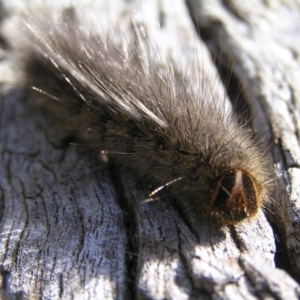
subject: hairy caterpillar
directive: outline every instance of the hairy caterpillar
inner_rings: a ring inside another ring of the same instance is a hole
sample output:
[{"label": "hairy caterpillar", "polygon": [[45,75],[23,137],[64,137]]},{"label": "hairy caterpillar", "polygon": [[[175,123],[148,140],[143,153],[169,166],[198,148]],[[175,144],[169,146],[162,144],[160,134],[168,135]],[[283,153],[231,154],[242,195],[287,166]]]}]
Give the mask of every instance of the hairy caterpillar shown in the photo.
[{"label": "hairy caterpillar", "polygon": [[166,187],[178,201],[191,210],[196,209],[225,224],[233,224],[253,216],[267,199],[270,183],[268,163],[264,154],[243,126],[239,125],[233,112],[208,99],[203,96],[215,94],[211,90],[203,92],[205,85],[193,86],[186,74],[178,69],[172,61],[153,60],[150,51],[119,35],[118,40],[85,32],[69,21],[56,24],[52,22],[33,21],[26,24],[26,40],[19,58],[23,74],[23,84],[30,89],[38,92],[37,98],[43,98],[43,103],[57,116],[67,129],[71,129],[79,139],[99,153],[106,153],[124,172],[142,179],[159,187]]}]

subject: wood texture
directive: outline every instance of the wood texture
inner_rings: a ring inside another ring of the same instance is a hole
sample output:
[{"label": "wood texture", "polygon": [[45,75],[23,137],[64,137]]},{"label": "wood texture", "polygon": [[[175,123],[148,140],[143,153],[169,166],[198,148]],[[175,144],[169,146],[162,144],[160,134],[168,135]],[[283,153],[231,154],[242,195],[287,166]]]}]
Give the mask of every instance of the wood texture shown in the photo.
[{"label": "wood texture", "polygon": [[[213,85],[218,84],[222,102],[224,93],[213,62],[218,66],[222,75],[233,72],[228,85],[234,89],[239,85],[245,86],[239,99],[246,107],[254,128],[264,132],[276,170],[277,183],[271,203],[254,219],[235,226],[218,227],[204,220],[199,220],[198,228],[191,230],[185,216],[168,201],[158,201],[132,206],[131,199],[142,200],[147,190],[142,184],[110,171],[105,163],[98,162],[95,157],[63,142],[68,136],[38,108],[30,105],[27,94],[17,89],[9,90],[6,82],[14,79],[9,49],[1,51],[0,71],[1,87],[0,114],[0,281],[3,298],[12,299],[266,299],[299,299],[300,289],[296,280],[300,280],[299,195],[299,144],[300,70],[299,63],[300,27],[299,23],[300,9],[296,1],[271,1],[263,3],[253,0],[241,5],[239,1],[182,1],[116,1],[99,1],[92,6],[88,1],[81,3],[80,9],[86,12],[85,26],[92,28],[95,23],[102,28],[116,21],[130,31],[132,17],[138,26],[145,27],[150,40],[162,47],[162,51],[184,65],[200,57],[205,66],[197,75],[209,74]],[[2,23],[2,31],[12,35],[13,18],[24,10],[24,1],[2,1],[7,13]],[[27,2],[33,11],[41,8],[40,4]],[[59,10],[64,4],[52,2],[51,7]],[[198,28],[206,44],[201,44],[196,28]],[[206,45],[210,48],[213,60],[209,55]]]}]

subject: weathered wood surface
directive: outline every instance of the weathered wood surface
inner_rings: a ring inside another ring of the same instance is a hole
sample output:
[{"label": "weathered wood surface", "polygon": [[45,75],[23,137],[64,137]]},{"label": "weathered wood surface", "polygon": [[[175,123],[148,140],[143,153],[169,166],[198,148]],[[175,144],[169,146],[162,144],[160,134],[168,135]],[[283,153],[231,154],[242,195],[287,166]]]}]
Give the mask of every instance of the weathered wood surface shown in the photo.
[{"label": "weathered wood surface", "polygon": [[[265,3],[252,1],[242,4],[236,0],[227,2],[222,6],[218,5],[216,1],[190,1],[190,8],[197,17],[200,28],[208,36],[219,33],[222,25],[223,30],[219,41],[210,39],[209,43],[213,52],[218,56],[221,50],[224,56],[233,56],[236,60],[232,71],[241,81],[247,84],[247,88],[243,94],[254,113],[253,122],[254,128],[264,128],[270,142],[270,154],[277,169],[277,190],[273,197],[272,205],[267,213],[280,240],[280,257],[296,278],[300,279],[300,249],[299,188],[300,176],[299,163],[300,159],[299,144],[299,136],[300,72],[299,68],[300,40],[299,36],[300,30],[299,22],[300,12],[300,3],[296,1],[270,1]],[[217,44],[222,44],[222,49]]]},{"label": "weathered wood surface", "polygon": [[[37,108],[30,105],[26,95],[17,89],[8,93],[6,84],[1,84],[0,120],[0,277],[2,296],[8,299],[129,299],[135,298],[158,299],[296,299],[300,297],[299,285],[293,278],[300,281],[299,159],[300,55],[300,8],[296,1],[273,1],[262,3],[254,1],[204,1],[121,1],[98,1],[91,9],[91,4],[81,2],[81,10],[85,10],[90,25],[92,11],[102,27],[115,20],[128,27],[131,18],[146,28],[150,40],[161,45],[168,55],[181,56],[177,63],[185,63],[197,50],[214,83],[218,82],[205,46],[200,44],[192,20],[196,18],[196,23],[215,57],[222,57],[222,62],[234,57],[234,64],[225,63],[223,67],[233,71],[236,82],[246,86],[241,97],[248,105],[254,129],[264,131],[270,145],[270,155],[276,167],[278,180],[271,204],[254,219],[235,226],[218,227],[204,220],[199,223],[196,231],[190,229],[183,215],[166,200],[135,206],[130,205],[132,198],[141,199],[146,189],[118,174],[111,173],[105,164],[99,163],[75,147],[65,146],[60,142],[66,134]],[[8,15],[3,26],[15,15],[24,9],[22,1],[2,1]],[[1,52],[0,78],[3,83],[12,77],[7,62],[11,56],[7,52]],[[31,3],[32,9],[37,9],[38,4]]]}]

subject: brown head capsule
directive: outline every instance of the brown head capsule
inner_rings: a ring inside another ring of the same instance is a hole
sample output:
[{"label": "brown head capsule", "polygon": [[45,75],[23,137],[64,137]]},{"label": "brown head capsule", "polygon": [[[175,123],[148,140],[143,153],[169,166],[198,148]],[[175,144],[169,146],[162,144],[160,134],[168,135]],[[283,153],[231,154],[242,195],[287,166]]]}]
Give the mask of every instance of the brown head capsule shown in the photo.
[{"label": "brown head capsule", "polygon": [[219,177],[212,195],[212,214],[226,223],[234,224],[247,218],[251,217],[257,213],[259,207],[261,188],[251,174],[247,171],[241,168],[227,170],[224,174]]}]

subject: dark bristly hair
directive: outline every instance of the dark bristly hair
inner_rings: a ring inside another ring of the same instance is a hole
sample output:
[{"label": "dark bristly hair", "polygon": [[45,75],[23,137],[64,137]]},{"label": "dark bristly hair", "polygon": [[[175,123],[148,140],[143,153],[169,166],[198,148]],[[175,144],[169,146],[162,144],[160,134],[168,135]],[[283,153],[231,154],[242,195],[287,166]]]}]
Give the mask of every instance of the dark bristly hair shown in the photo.
[{"label": "dark bristly hair", "polygon": [[100,153],[105,152],[123,172],[146,181],[157,187],[166,187],[178,201],[192,211],[195,207],[204,214],[214,218],[225,224],[233,224],[253,216],[267,199],[270,187],[270,170],[266,156],[244,127],[239,124],[233,113],[215,101],[206,99],[204,95],[214,96],[214,92],[202,82],[197,86],[192,85],[188,77],[171,61],[162,60],[156,51],[156,60],[142,47],[118,34],[113,38],[87,33],[66,21],[59,24],[45,20],[36,20],[32,14],[25,22],[26,29],[22,32],[27,40],[18,51],[19,66],[23,74],[23,84],[31,90],[39,92],[35,97],[57,116],[65,127],[75,132],[77,139]]}]

